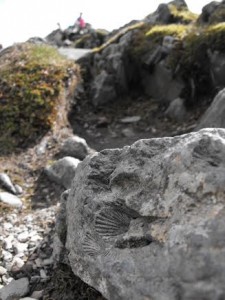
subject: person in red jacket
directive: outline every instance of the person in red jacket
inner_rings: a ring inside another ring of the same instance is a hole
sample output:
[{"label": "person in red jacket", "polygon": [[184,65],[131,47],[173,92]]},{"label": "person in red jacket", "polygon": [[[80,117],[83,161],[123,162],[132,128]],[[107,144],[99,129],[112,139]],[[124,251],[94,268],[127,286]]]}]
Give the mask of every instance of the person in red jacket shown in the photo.
[{"label": "person in red jacket", "polygon": [[82,17],[82,13],[80,13],[80,15],[77,20],[75,24],[76,27],[78,27],[78,32],[81,33],[83,32],[81,31],[85,28],[86,24],[83,18]]}]

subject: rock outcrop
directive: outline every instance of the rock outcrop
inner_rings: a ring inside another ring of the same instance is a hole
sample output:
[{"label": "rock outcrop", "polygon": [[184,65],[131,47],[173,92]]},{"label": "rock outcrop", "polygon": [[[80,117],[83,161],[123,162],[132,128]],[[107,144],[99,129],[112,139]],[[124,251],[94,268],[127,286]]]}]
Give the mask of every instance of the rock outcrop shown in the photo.
[{"label": "rock outcrop", "polygon": [[172,138],[162,138],[138,141],[131,146],[120,149],[104,150],[87,158],[79,164],[72,186],[64,206],[58,226],[59,237],[66,248],[67,257],[74,273],[83,280],[97,289],[108,299],[141,300],[146,299],[159,300],[192,299],[217,300],[225,298],[225,239],[225,203],[224,199],[225,169],[225,129],[208,129]]},{"label": "rock outcrop", "polygon": [[203,128],[225,128],[225,118],[224,120],[225,112],[225,88],[218,93],[214,99],[211,104],[201,118],[195,130],[199,130]]}]

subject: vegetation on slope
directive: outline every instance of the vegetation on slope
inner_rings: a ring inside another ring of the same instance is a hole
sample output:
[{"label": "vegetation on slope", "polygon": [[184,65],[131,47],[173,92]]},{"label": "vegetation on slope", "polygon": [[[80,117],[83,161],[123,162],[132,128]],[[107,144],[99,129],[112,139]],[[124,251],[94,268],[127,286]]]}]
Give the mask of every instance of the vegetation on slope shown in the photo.
[{"label": "vegetation on slope", "polygon": [[79,69],[72,61],[70,62],[59,55],[56,49],[46,45],[37,45],[27,43],[16,45],[5,50],[1,53],[0,60],[0,143],[1,147],[0,152],[5,153],[10,152],[17,147],[23,147],[33,142],[39,137],[44,135],[48,130],[52,128],[61,121],[63,122],[62,118],[63,112],[58,110],[65,108],[65,87],[75,85],[79,76]]}]

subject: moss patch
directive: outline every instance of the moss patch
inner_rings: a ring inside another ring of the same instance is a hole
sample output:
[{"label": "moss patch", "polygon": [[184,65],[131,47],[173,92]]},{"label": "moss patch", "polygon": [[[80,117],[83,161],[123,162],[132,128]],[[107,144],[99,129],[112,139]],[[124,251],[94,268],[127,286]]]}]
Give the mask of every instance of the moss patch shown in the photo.
[{"label": "moss patch", "polygon": [[174,20],[173,21],[177,23],[189,24],[190,23],[197,20],[198,16],[198,15],[193,13],[186,8],[185,7],[179,8],[175,5],[173,4],[169,4],[168,6],[170,11],[172,15]]},{"label": "moss patch", "polygon": [[58,122],[59,108],[62,107],[63,95],[66,86],[70,82],[75,84],[79,75],[79,69],[73,62],[65,59],[59,54],[55,48],[44,45],[37,45],[27,43],[16,45],[5,50],[0,57],[0,134],[1,154],[11,152],[17,147],[24,147],[35,141],[38,137],[42,136]]},{"label": "moss patch", "polygon": [[188,26],[180,24],[171,24],[169,25],[158,25],[154,26],[145,34],[147,38],[154,40],[156,42],[160,42],[163,38],[165,36],[170,35],[168,36],[173,36],[178,38],[182,38],[185,34],[187,32]]},{"label": "moss patch", "polygon": [[104,44],[99,47],[94,48],[93,51],[95,53],[101,52],[103,50],[108,46],[113,43],[116,43],[119,39],[120,38],[125,34],[130,31],[133,30],[140,28],[145,27],[145,23],[143,22],[139,22],[133,25],[128,26],[124,28],[108,40]]}]

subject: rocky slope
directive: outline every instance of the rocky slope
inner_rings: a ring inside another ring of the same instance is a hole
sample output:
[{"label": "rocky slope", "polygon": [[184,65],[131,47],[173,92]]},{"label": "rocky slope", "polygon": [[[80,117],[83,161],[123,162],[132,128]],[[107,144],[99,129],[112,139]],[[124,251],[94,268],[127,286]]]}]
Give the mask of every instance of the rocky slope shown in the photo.
[{"label": "rocky slope", "polygon": [[[224,299],[223,233],[223,171],[224,134],[223,130],[202,131],[187,135],[181,135],[207,127],[223,127],[225,51],[224,2],[214,2],[204,7],[201,15],[197,16],[188,11],[185,1],[175,0],[168,4],[161,4],[156,11],[140,21],[134,21],[111,33],[103,32],[98,36],[93,31],[80,35],[59,31],[51,33],[46,40],[54,47],[39,39],[31,39],[29,43],[17,45],[0,52],[0,210],[1,232],[0,247],[0,298],[9,300],[30,296],[34,299],[104,299],[98,292],[81,282],[77,275],[88,284],[95,287],[108,299],[178,299]],[[58,54],[57,47],[66,46],[92,48],[92,52],[75,62],[62,57]],[[133,146],[115,150],[106,150],[98,154],[94,150],[122,147],[144,138],[149,140],[137,142]],[[139,261],[140,257],[152,263],[147,267]],[[53,244],[56,213],[58,220],[56,227],[57,233]],[[220,268],[216,260],[221,255]],[[61,193],[61,205],[58,213]]]}]

